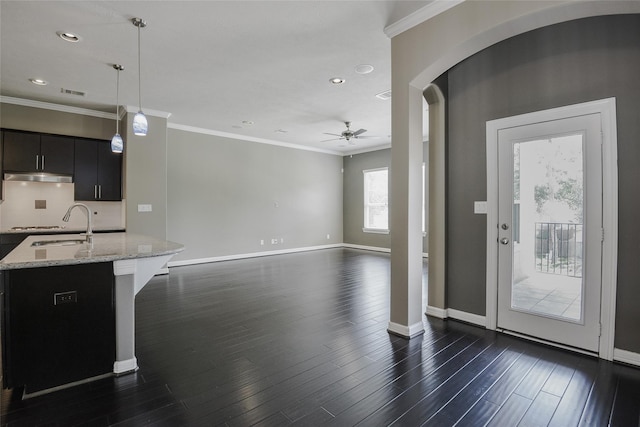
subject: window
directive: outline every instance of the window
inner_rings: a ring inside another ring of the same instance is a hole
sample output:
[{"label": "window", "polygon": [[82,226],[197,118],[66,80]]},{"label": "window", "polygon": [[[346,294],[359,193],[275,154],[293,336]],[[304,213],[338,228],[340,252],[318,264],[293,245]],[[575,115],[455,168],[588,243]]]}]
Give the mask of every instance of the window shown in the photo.
[{"label": "window", "polygon": [[[364,178],[364,227],[362,231],[376,233],[388,233],[388,167],[376,169],[363,170]],[[425,196],[426,188],[426,166],[424,162],[422,165],[422,230],[423,236],[426,236],[426,200]]]},{"label": "window", "polygon": [[388,233],[388,168],[379,168],[381,169],[364,170],[364,231],[375,232]]}]

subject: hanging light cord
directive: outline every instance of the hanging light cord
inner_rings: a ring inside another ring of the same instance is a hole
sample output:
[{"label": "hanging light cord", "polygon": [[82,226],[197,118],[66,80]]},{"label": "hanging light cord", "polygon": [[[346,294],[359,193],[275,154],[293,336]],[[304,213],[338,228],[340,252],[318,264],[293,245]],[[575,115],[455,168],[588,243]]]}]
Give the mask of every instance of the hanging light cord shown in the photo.
[{"label": "hanging light cord", "polygon": [[139,91],[139,110],[142,111],[141,96],[141,62],[140,35],[140,28],[142,25],[143,20],[138,26],[137,24],[138,32],[138,63]]},{"label": "hanging light cord", "polygon": [[116,134],[119,134],[119,78],[120,68],[116,68],[117,72],[117,88],[116,107]]}]

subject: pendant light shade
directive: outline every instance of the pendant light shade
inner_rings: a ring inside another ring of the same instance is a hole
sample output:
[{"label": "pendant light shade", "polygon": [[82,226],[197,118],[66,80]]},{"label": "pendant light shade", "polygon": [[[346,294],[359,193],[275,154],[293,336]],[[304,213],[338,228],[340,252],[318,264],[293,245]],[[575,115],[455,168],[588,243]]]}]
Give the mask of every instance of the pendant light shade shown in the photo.
[{"label": "pendant light shade", "polygon": [[148,131],[148,123],[146,117],[142,111],[141,96],[141,68],[140,64],[141,62],[140,58],[141,54],[140,43],[140,29],[146,27],[146,23],[143,19],[139,18],[133,18],[132,23],[137,27],[138,37],[138,66],[139,88],[139,110],[134,117],[133,122],[133,130],[135,135],[140,136],[146,136]]},{"label": "pendant light shade", "polygon": [[112,138],[111,143],[111,149],[113,153],[122,153],[123,151],[124,146],[124,142],[120,134],[116,133]]},{"label": "pendant light shade", "polygon": [[113,67],[117,72],[117,84],[116,107],[116,132],[112,138],[111,143],[111,151],[114,153],[122,153],[124,146],[124,142],[122,138],[119,133],[119,77],[120,71],[124,70],[123,66],[118,64],[114,64]]},{"label": "pendant light shade", "polygon": [[148,131],[148,123],[146,117],[141,110],[135,114],[133,121],[133,130],[135,135],[141,136],[145,136]]}]

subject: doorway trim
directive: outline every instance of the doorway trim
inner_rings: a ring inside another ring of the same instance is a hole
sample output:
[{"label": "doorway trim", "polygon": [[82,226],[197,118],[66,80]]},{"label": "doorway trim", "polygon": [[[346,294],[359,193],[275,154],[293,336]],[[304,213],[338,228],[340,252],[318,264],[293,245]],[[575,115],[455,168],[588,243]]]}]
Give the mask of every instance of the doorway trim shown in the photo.
[{"label": "doorway trim", "polygon": [[487,197],[487,241],[486,254],[487,258],[486,279],[486,329],[497,330],[498,296],[498,171],[498,130],[538,122],[548,121],[595,113],[600,113],[602,122],[602,139],[603,209],[602,278],[600,322],[601,330],[598,357],[612,362],[614,349],[616,296],[617,282],[618,212],[617,132],[616,127],[616,108],[615,97],[566,106],[488,121],[486,125]]}]

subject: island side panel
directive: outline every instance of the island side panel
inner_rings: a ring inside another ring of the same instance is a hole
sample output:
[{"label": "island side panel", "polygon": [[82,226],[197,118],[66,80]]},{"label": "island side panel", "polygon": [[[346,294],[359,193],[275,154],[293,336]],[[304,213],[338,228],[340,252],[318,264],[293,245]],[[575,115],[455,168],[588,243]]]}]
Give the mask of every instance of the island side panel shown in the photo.
[{"label": "island side panel", "polygon": [[6,322],[3,343],[6,354],[5,371],[9,374],[5,386],[10,387],[25,386],[25,392],[30,393],[109,373],[115,357],[114,276],[110,262],[41,268],[30,268],[4,271],[5,297],[4,318]]}]

